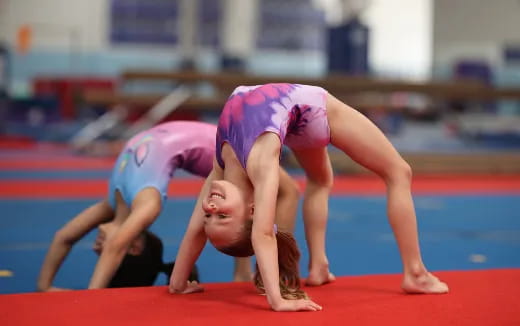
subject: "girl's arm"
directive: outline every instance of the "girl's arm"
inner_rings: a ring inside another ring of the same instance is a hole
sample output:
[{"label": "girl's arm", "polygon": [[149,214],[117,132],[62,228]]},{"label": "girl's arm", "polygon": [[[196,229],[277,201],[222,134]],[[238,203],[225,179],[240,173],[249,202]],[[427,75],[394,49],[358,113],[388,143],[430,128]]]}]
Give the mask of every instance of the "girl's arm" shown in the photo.
[{"label": "girl's arm", "polygon": [[75,217],[56,233],[50,246],[41,268],[39,277],[37,283],[37,291],[47,291],[52,289],[52,284],[55,276],[58,270],[74,244],[86,234],[98,225],[112,218],[113,216],[113,211],[107,201],[103,200],[89,207]]},{"label": "girl's arm", "polygon": [[280,172],[279,159],[281,144],[278,136],[272,133],[266,133],[258,138],[250,153],[247,164],[247,173],[254,188],[254,199],[255,207],[253,215],[252,242],[259,270],[262,278],[268,301],[272,309],[276,311],[294,311],[307,310],[314,311],[321,310],[320,306],[310,300],[305,299],[293,300],[286,300],[281,295],[279,280],[278,249],[274,226],[278,188],[280,180]]},{"label": "girl's arm", "polygon": [[279,179],[277,163],[276,161],[269,165],[267,161],[262,164],[261,172],[251,174],[251,181],[254,187],[254,196],[255,206],[253,215],[252,242],[259,270],[263,281],[269,304],[275,309],[282,301],[279,284],[278,252],[276,238],[274,231],[274,225],[276,201]]},{"label": "girl's arm", "polygon": [[203,249],[206,243],[207,238],[204,231],[204,212],[202,208],[202,200],[206,196],[212,181],[218,179],[222,178],[223,171],[214,160],[212,170],[206,179],[200,192],[191,217],[185,234],[180,246],[175,262],[174,268],[170,279],[169,288],[170,293],[189,293],[202,291],[202,288],[195,284],[187,282],[190,272]]}]

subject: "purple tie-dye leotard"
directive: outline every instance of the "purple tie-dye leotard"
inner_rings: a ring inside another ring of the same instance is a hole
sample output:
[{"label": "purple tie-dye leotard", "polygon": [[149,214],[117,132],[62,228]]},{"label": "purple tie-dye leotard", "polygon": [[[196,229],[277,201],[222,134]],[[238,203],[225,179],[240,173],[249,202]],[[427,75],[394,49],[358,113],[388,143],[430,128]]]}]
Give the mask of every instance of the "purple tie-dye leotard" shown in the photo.
[{"label": "purple tie-dye leotard", "polygon": [[167,189],[172,176],[177,168],[185,170],[195,175],[205,177],[211,172],[215,149],[216,126],[211,124],[193,121],[174,121],[161,124],[133,136],[126,144],[115,164],[110,181],[109,192],[109,202],[115,209],[115,191],[118,190],[126,203],[130,205],[138,192],[147,187],[156,188],[162,195],[163,202],[167,195]]},{"label": "purple tie-dye leotard", "polygon": [[326,146],[330,141],[330,132],[326,112],[326,91],[322,88],[314,86],[282,83],[283,84],[269,84],[254,86],[241,86],[236,88],[228,100],[221,114],[217,130],[216,153],[216,158],[220,166],[224,167],[221,150],[223,143],[227,142],[233,149],[242,166],[246,168],[247,158],[256,139],[264,132],[272,132],[278,135],[282,143],[293,149],[313,148]]}]

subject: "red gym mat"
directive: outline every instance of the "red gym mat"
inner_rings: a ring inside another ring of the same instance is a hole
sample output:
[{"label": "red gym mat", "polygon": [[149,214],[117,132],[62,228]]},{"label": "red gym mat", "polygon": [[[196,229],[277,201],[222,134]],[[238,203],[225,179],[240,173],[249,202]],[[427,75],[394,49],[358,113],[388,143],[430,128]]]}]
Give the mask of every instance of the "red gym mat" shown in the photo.
[{"label": "red gym mat", "polygon": [[[467,194],[520,193],[520,175],[469,175],[465,176],[448,175],[444,176],[416,176],[413,180],[413,194],[456,194],[463,193]],[[0,198],[66,198],[99,197],[105,196],[108,189],[108,180],[87,180],[83,179],[69,180],[51,179],[53,180],[0,180]],[[380,178],[368,176],[355,177],[357,176],[345,177],[339,176],[335,178],[332,194],[341,195],[373,195],[385,193],[385,186]],[[169,196],[197,196],[204,179],[200,178],[190,178],[188,179],[174,179],[169,183]],[[297,178],[303,188],[304,182],[302,178]]]},{"label": "red gym mat", "polygon": [[279,313],[269,310],[265,297],[256,294],[253,285],[248,283],[230,283],[206,284],[204,293],[185,295],[169,295],[165,286],[156,287],[71,291],[67,292],[0,295],[0,320],[2,325],[53,325],[96,326],[137,325],[141,326],[180,325],[263,325],[350,325],[398,325],[443,326],[448,325],[467,326],[479,326],[483,325],[498,326],[520,325],[520,301],[517,296],[520,291],[520,269],[497,269],[476,271],[442,272],[435,273],[450,284],[451,293],[444,295],[405,295],[399,289],[401,275],[377,275],[353,277],[341,277],[334,283],[319,287],[306,289],[313,299],[325,308],[320,312]]},{"label": "red gym mat", "polygon": [[115,162],[114,158],[99,158],[77,157],[72,157],[60,155],[50,158],[43,158],[37,153],[30,155],[23,155],[23,157],[18,157],[6,159],[4,158],[0,163],[0,170],[5,171],[15,170],[38,171],[38,170],[51,171],[84,170],[111,170]]}]

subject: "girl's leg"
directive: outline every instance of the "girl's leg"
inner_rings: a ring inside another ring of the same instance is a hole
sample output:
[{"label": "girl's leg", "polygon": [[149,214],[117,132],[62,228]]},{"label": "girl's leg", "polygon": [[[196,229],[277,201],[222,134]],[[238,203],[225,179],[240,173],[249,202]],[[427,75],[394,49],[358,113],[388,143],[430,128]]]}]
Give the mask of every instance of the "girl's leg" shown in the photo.
[{"label": "girl's leg", "polygon": [[279,230],[280,230],[292,233],[294,232],[295,225],[298,206],[298,202],[300,197],[300,192],[299,187],[295,180],[282,168],[280,168],[280,174],[278,194],[277,199],[276,214],[275,221]]},{"label": "girl's leg", "polygon": [[233,281],[238,282],[248,282],[252,280],[254,275],[251,264],[251,258],[249,257],[235,257],[234,260],[234,266]]},{"label": "girl's leg", "polygon": [[419,246],[416,217],[411,191],[411,169],[380,130],[368,119],[357,111],[330,95],[327,99],[327,112],[331,133],[331,143],[344,152],[358,163],[382,177],[386,184],[387,190],[387,209],[389,221],[395,236],[401,256],[404,270],[403,289],[408,292],[421,293],[443,293],[448,291],[447,285],[441,282],[427,271],[422,260]]},{"label": "girl's leg", "polygon": [[116,205],[115,210],[114,221],[118,224],[122,224],[127,218],[130,213],[130,208],[125,202],[119,190],[115,190],[115,203]]},{"label": "girl's leg", "polygon": [[[128,217],[124,220],[117,230],[106,241],[102,252],[97,263],[89,285],[89,289],[107,287],[118,268],[133,240],[135,239],[152,224],[160,213],[161,209],[161,195],[157,189],[149,187],[140,191],[136,196],[132,203]],[[122,213],[119,218],[124,218]]]},{"label": "girl's leg", "polygon": [[318,149],[292,150],[301,166],[305,171],[307,178],[307,182],[304,195],[303,208],[303,216],[305,229],[305,233],[309,251],[309,275],[306,282],[309,285],[319,285],[333,281],[335,278],[330,272],[325,246],[325,237],[328,212],[328,201],[329,195],[333,182],[333,173],[327,150],[326,148],[316,148]]}]

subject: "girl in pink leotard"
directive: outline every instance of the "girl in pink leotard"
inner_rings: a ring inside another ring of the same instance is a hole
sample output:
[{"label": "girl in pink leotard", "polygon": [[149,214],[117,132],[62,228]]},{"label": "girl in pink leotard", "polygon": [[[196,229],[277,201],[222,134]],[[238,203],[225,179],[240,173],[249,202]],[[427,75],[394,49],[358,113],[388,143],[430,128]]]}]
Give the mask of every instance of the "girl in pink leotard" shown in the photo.
[{"label": "girl in pink leotard", "polygon": [[[146,230],[154,222],[161,212],[166,198],[168,185],[176,169],[182,169],[199,176],[207,177],[211,170],[215,151],[215,142],[216,126],[202,122],[188,121],[175,121],[161,124],[136,135],[129,140],[121,152],[114,166],[109,186],[108,197],[83,211],[57,232],[42,266],[37,288],[41,291],[53,290],[52,282],[57,271],[73,244],[97,226],[99,233],[93,248],[100,256],[88,288],[101,288],[109,286],[112,278],[116,273],[123,259],[131,261],[146,248],[145,240],[150,237]],[[249,261],[237,261],[235,279],[251,277]],[[285,172],[285,188],[281,190],[293,202],[297,195],[296,186]]]},{"label": "girl in pink leotard", "polygon": [[404,268],[403,291],[415,293],[444,293],[448,291],[447,285],[428,272],[422,261],[419,247],[415,212],[411,194],[411,169],[379,129],[360,113],[337,99],[320,87],[294,84],[267,84],[255,86],[240,86],[232,93],[221,114],[217,131],[216,162],[199,195],[202,205],[196,207],[180,248],[170,282],[170,293],[185,293],[193,290],[185,280],[207,238],[220,251],[233,256],[247,256],[255,254],[259,273],[256,278],[257,285],[265,292],[271,308],[277,311],[322,310],[319,305],[307,299],[299,287],[298,263],[299,253],[291,235],[277,229],[274,224],[280,151],[284,143],[291,149],[305,172],[307,180],[303,206],[303,215],[310,260],[307,285],[319,285],[333,281],[334,277],[330,270],[325,248],[325,239],[329,192],[333,182],[333,175],[326,145],[332,144],[363,166],[379,175],[386,182],[388,198],[387,214],[399,247]]}]

